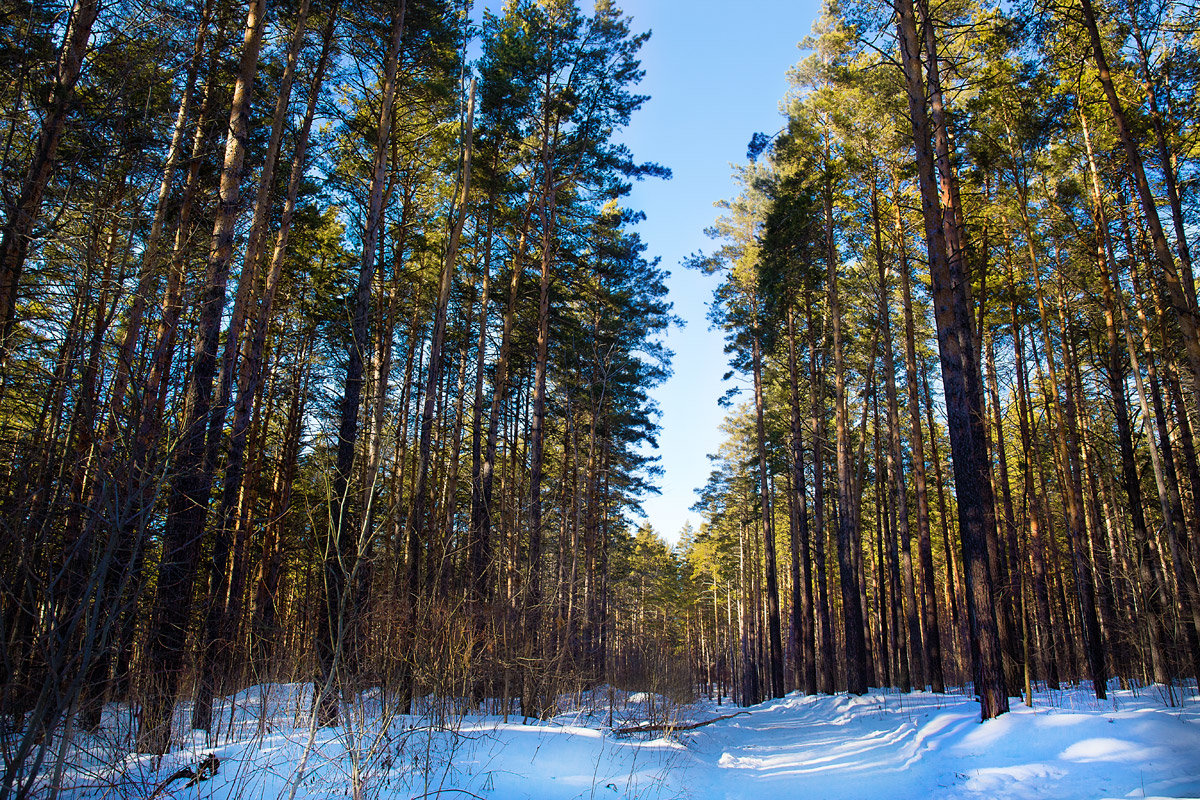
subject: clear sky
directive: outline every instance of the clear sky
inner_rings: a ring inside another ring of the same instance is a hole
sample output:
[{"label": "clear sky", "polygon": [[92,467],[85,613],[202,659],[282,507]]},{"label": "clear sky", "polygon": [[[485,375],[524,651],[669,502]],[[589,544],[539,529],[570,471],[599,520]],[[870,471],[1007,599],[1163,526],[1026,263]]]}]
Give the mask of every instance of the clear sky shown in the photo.
[{"label": "clear sky", "polygon": [[674,171],[671,181],[647,181],[636,185],[628,205],[646,212],[647,220],[639,226],[642,238],[671,272],[669,286],[675,314],[687,321],[684,329],[672,329],[666,344],[675,352],[673,377],[653,393],[662,411],[659,455],[665,473],[658,482],[663,493],[644,502],[648,520],[658,533],[674,542],[686,520],[698,528],[699,516],[689,510],[710,469],[706,455],[718,449],[723,411],[717,405],[726,366],[721,332],[710,330],[706,315],[714,280],[682,267],[680,261],[694,251],[712,249],[704,231],[716,218],[714,203],[735,193],[730,164],[745,161],[747,144],[755,130],[773,134],[783,126],[778,106],[788,88],[786,71],[802,57],[797,43],[808,34],[821,5],[815,0],[744,0],[740,2],[701,0],[617,0],[621,8],[634,19],[634,30],[654,32],[641,53],[646,76],[639,90],[651,96],[622,137],[638,159],[658,162]]},{"label": "clear sky", "polygon": [[[699,516],[689,510],[710,470],[707,454],[716,452],[721,438],[719,427],[725,413],[716,403],[725,388],[720,379],[727,369],[721,332],[708,329],[707,312],[715,280],[683,268],[680,262],[691,253],[712,248],[703,231],[716,220],[715,202],[734,196],[731,164],[745,162],[747,146],[754,132],[776,133],[784,123],[778,107],[788,89],[787,72],[802,56],[797,44],[809,34],[821,0],[616,0],[619,7],[632,18],[634,32],[653,31],[641,54],[645,78],[635,90],[652,98],[634,115],[631,126],[619,136],[638,160],[656,162],[673,170],[671,181],[649,180],[636,184],[625,204],[648,215],[638,227],[650,257],[658,256],[671,275],[668,284],[675,314],[686,321],[684,328],[672,328],[665,343],[675,353],[673,377],[652,393],[662,412],[658,454],[664,473],[658,481],[662,494],[646,498],[644,506],[650,525],[672,543],[687,520],[698,528]],[[482,0],[476,7],[476,19],[481,18],[483,7],[499,13],[504,0]],[[579,0],[582,8],[589,12],[591,0]]]}]

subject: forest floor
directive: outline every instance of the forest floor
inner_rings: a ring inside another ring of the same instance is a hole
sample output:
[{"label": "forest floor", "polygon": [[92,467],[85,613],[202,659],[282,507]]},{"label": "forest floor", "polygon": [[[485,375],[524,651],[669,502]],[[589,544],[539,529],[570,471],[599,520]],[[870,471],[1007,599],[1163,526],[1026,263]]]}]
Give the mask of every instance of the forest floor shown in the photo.
[{"label": "forest floor", "polygon": [[[655,696],[602,690],[573,698],[573,709],[544,722],[525,724],[520,717],[453,714],[453,704],[425,701],[423,716],[389,715],[380,696],[369,693],[343,717],[343,728],[313,731],[307,723],[308,687],[296,684],[256,687],[228,699],[217,708],[224,726],[210,745],[201,735],[157,762],[146,756],[115,757],[128,737],[128,713],[113,709],[100,736],[82,739],[60,779],[64,797],[149,798],[233,798],[290,800],[342,796],[404,800],[412,798],[587,798],[729,798],[829,800],[856,798],[986,798],[998,800],[1049,798],[1200,797],[1200,699],[1193,690],[1169,708],[1163,687],[1111,691],[1108,701],[1097,701],[1086,687],[1036,693],[1031,709],[1015,700],[1011,713],[981,724],[978,704],[961,694],[872,692],[862,697],[793,695],[746,709],[746,713],[686,732],[619,735],[613,729],[650,722],[684,725],[739,711],[707,700],[680,707]],[[215,775],[189,786],[185,777],[165,783],[177,770],[197,765],[211,752],[220,760]],[[183,722],[189,709],[181,704],[177,722]]]}]

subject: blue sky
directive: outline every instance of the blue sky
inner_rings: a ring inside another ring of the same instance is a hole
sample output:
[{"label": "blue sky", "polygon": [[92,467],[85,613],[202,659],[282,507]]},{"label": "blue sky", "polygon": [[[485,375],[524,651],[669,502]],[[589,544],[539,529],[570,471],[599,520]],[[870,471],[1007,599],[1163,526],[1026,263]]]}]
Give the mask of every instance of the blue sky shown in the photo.
[{"label": "blue sky", "polygon": [[721,333],[710,330],[706,315],[714,280],[682,267],[680,261],[692,252],[712,248],[703,232],[716,218],[714,203],[735,193],[730,164],[744,162],[747,144],[755,130],[774,134],[784,124],[778,106],[788,88],[786,73],[802,56],[796,44],[808,34],[821,5],[815,0],[748,0],[738,3],[695,0],[617,0],[634,21],[634,30],[654,32],[641,53],[646,76],[638,90],[651,96],[622,137],[638,159],[658,162],[674,171],[671,180],[637,183],[627,204],[648,214],[639,229],[651,255],[659,255],[672,276],[668,284],[675,314],[687,321],[684,329],[672,329],[666,343],[675,353],[673,377],[653,393],[662,411],[659,455],[664,472],[659,482],[663,494],[646,499],[645,511],[656,532],[673,542],[686,520],[699,527],[699,516],[689,510],[710,469],[706,455],[718,450],[723,412],[717,405],[726,366]]},{"label": "blue sky", "polygon": [[[652,98],[634,116],[631,126],[619,136],[638,160],[656,162],[672,169],[673,179],[638,182],[625,204],[648,215],[638,227],[650,257],[658,256],[671,275],[668,284],[675,314],[686,321],[684,328],[672,328],[665,343],[675,353],[673,377],[652,393],[662,412],[658,454],[664,473],[657,481],[663,493],[644,499],[647,520],[659,534],[673,543],[687,520],[696,528],[701,520],[690,509],[710,470],[707,455],[719,449],[723,411],[716,402],[725,389],[720,379],[727,369],[721,332],[710,330],[706,315],[715,280],[683,268],[680,262],[690,253],[712,248],[703,231],[716,220],[715,203],[736,193],[731,164],[745,162],[747,146],[754,131],[774,134],[784,123],[778,107],[788,89],[787,72],[802,56],[797,44],[808,35],[821,6],[819,0],[617,0],[618,6],[633,19],[634,32],[653,31],[641,54],[645,77],[636,90]],[[480,19],[483,7],[499,13],[504,0],[482,0],[474,13]],[[591,0],[578,0],[587,11]]]}]

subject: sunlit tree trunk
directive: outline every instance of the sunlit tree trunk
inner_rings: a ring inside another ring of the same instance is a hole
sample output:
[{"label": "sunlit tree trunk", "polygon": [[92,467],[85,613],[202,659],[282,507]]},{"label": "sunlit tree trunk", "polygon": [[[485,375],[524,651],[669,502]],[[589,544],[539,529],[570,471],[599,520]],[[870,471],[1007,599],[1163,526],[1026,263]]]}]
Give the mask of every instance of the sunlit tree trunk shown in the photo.
[{"label": "sunlit tree trunk", "polygon": [[846,690],[853,694],[864,694],[867,690],[867,647],[865,639],[863,611],[854,526],[851,508],[853,504],[853,467],[850,440],[840,298],[838,284],[839,261],[834,238],[832,208],[832,190],[827,142],[826,147],[826,172],[824,192],[825,239],[827,268],[827,284],[826,288],[833,357],[835,421],[835,441],[837,480],[838,529],[837,542],[846,653]]},{"label": "sunlit tree trunk", "polygon": [[[967,606],[975,687],[981,702],[981,716],[985,720],[1009,710],[988,557],[988,539],[995,536],[992,495],[983,427],[982,389],[973,334],[973,326],[962,242],[957,235],[958,224],[956,207],[947,208],[948,227],[956,229],[956,236],[948,242],[942,219],[944,197],[940,199],[930,143],[931,134],[915,15],[911,0],[895,0],[902,67],[905,75],[929,257],[936,323],[951,443],[966,580]],[[953,186],[948,148],[939,142],[939,163],[943,181]],[[936,133],[940,141],[948,136],[943,118]],[[931,74],[937,71],[936,53],[930,52]],[[930,90],[939,95],[937,87],[931,84]]]}]

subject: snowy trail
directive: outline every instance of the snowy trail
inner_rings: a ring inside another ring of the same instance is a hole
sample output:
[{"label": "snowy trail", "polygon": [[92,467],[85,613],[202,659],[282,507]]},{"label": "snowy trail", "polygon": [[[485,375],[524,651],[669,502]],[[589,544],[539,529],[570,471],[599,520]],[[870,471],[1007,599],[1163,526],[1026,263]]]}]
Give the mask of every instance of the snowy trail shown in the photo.
[{"label": "snowy trail", "polygon": [[[357,774],[363,797],[400,800],[419,797],[572,800],[695,798],[699,800],[848,800],[926,798],[957,800],[1090,800],[1132,797],[1200,798],[1200,699],[1193,693],[1182,707],[1166,708],[1157,689],[1111,692],[1109,701],[1098,702],[1084,689],[1037,694],[1033,709],[1017,703],[1010,713],[980,725],[977,703],[961,695],[871,693],[862,697],[793,695],[749,709],[749,713],[667,738],[616,737],[606,729],[607,709],[598,710],[594,693],[587,708],[538,724],[522,724],[520,718],[466,717],[453,732],[414,717],[397,717],[386,726],[365,706],[355,740],[373,752],[355,768],[351,740],[340,730],[317,731],[311,757],[303,759],[309,732],[295,725],[294,709],[304,706],[304,686],[272,687],[265,736],[257,722],[264,698],[251,689],[223,708],[238,721],[231,741],[212,747],[197,741],[154,765],[145,757],[128,756],[111,770],[80,770],[68,781],[70,797],[146,797],[165,775],[211,751],[221,758],[220,774],[194,787],[174,786],[160,797],[271,800],[288,797],[294,784],[298,800],[349,795],[353,775]],[[680,717],[699,722],[732,710],[706,701],[680,710]],[[622,725],[643,718],[647,707],[634,697],[623,705]]]},{"label": "snowy trail", "polygon": [[944,797],[949,798],[1009,798],[1122,797],[1148,795],[1200,797],[1200,726],[1195,709],[1173,713],[1148,699],[1116,692],[1115,703],[1100,704],[1076,691],[1041,700],[1060,701],[1063,707],[1016,705],[1011,713],[982,725],[977,722],[978,706],[964,698],[923,693],[906,695],[873,693],[861,698],[789,698],[754,711],[751,716],[712,726],[694,735],[689,747],[703,764],[708,790],[696,785],[696,796],[735,798],[770,797],[782,792],[799,797],[844,798]]}]

